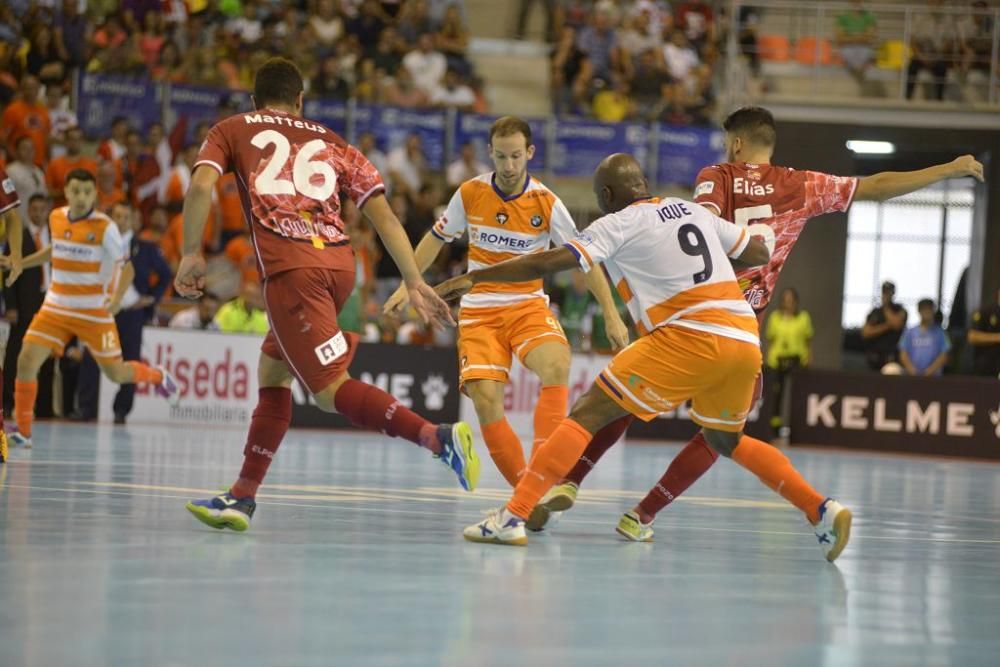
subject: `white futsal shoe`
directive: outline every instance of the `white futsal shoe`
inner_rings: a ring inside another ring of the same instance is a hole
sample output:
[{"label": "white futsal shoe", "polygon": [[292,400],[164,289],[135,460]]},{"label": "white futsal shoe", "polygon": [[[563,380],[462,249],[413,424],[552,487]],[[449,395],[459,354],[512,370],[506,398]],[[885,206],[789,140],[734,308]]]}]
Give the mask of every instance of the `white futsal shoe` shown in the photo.
[{"label": "white futsal shoe", "polygon": [[523,546],[527,544],[528,540],[525,530],[525,520],[512,514],[505,506],[488,512],[486,518],[480,522],[464,529],[463,534],[466,540],[476,542],[506,545]]},{"label": "white futsal shoe", "polygon": [[849,541],[852,518],[852,514],[849,510],[833,499],[827,498],[820,507],[820,518],[818,523],[813,526],[815,534],[827,560],[832,563],[838,558]]}]

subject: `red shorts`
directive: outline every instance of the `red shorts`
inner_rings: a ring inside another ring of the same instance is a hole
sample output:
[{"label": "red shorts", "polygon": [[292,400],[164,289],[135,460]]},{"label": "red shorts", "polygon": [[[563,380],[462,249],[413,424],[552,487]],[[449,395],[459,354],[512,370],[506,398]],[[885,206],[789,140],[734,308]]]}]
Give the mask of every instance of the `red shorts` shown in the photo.
[{"label": "red shorts", "polygon": [[323,268],[305,268],[286,271],[270,276],[263,281],[263,296],[271,327],[262,345],[262,352],[275,359],[285,361],[296,379],[314,395],[331,384],[347,370],[356,351],[359,338],[357,334],[342,331],[338,325],[337,314],[353,290],[355,283],[355,271],[334,270]]}]

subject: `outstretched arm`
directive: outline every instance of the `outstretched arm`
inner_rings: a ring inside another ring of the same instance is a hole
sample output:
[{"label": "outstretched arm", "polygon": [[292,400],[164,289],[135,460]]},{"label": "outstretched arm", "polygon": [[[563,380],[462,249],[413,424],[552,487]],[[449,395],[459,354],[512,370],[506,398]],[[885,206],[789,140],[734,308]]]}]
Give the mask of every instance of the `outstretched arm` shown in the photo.
[{"label": "outstretched arm", "polygon": [[914,192],[935,183],[952,178],[971,176],[982,182],[984,178],[983,173],[983,165],[970,154],[955,159],[951,162],[911,172],[883,172],[860,179],[854,199],[858,201],[882,201]]},{"label": "outstretched arm", "polygon": [[731,260],[734,268],[738,269],[751,268],[767,264],[770,260],[771,252],[763,239],[758,236],[752,236],[743,252],[737,257]]},{"label": "outstretched arm", "polygon": [[588,288],[594,296],[602,310],[605,322],[605,332],[614,350],[624,348],[628,343],[628,330],[619,313],[609,286],[603,271],[597,267],[585,274]]},{"label": "outstretched arm", "polygon": [[579,261],[572,251],[565,247],[558,248],[509,260],[450,279],[438,285],[435,289],[440,296],[448,300],[454,299],[470,291],[475,284],[486,282],[524,282],[536,279],[546,275],[578,267]]}]

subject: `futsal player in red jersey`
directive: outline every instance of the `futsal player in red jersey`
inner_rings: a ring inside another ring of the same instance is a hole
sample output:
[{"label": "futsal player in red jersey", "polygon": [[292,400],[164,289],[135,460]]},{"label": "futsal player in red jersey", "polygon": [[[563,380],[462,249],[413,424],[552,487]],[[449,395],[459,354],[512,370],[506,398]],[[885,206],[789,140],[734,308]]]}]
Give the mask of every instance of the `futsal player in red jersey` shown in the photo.
[{"label": "futsal player in red jersey", "polygon": [[[23,227],[18,211],[21,202],[13,182],[2,167],[0,167],[0,238],[5,239],[10,248],[10,255],[3,258],[3,266],[9,270],[7,285],[13,284],[22,272],[22,259],[21,254]],[[2,396],[0,396],[0,463],[4,463],[8,456],[8,442],[6,434],[3,429],[3,415]],[[0,368],[0,386],[3,381],[2,370]]]},{"label": "futsal player in red jersey", "polygon": [[[884,172],[863,178],[834,176],[814,171],[802,171],[770,164],[777,139],[775,122],[770,111],[759,107],[744,107],[730,114],[724,122],[727,163],[703,168],[696,179],[695,201],[735,224],[747,226],[751,234],[763,236],[772,251],[769,264],[736,273],[745,297],[761,321],[783,266],[808,220],[824,214],[847,211],[853,201],[881,201],[911,193],[943,180],[969,176],[983,181],[983,165],[969,154],[951,162],[912,172]],[[648,541],[653,538],[652,521],[656,514],[680,495],[715,463],[718,456],[699,432],[674,459],[663,476],[638,505],[623,515],[616,530],[630,540]],[[619,439],[633,419],[630,415],[599,430],[568,477],[539,503],[548,511],[535,513],[539,520],[529,528],[543,528],[551,513],[565,511],[574,505],[580,484],[602,455]],[[781,493],[781,479],[763,481]],[[820,518],[818,506],[808,517],[815,524]],[[760,382],[754,402],[760,395]]]},{"label": "futsal player in red jersey", "polygon": [[256,507],[255,495],[289,426],[292,407],[290,385],[294,377],[311,393],[320,409],[345,415],[358,427],[404,438],[430,450],[457,474],[464,489],[474,490],[480,472],[468,424],[433,425],[407,408],[381,389],[350,378],[347,369],[357,348],[358,336],[341,330],[336,317],[355,285],[355,260],[341,214],[340,196],[349,197],[372,223],[399,268],[408,292],[410,303],[426,323],[455,325],[447,306],[422,279],[405,232],[386,201],[384,184],[377,170],[361,152],[323,125],[302,118],[303,79],[294,62],[273,57],[255,73],[254,111],[233,116],[213,126],[200,150],[184,205],[184,253],[174,282],[179,295],[199,297],[204,289],[205,263],[199,249],[216,181],[227,172],[235,173],[245,218],[249,224],[271,330],[263,341],[258,370],[259,400],[251,421],[240,476],[228,491],[213,498],[188,502],[187,507],[198,519],[215,528],[246,530]]}]

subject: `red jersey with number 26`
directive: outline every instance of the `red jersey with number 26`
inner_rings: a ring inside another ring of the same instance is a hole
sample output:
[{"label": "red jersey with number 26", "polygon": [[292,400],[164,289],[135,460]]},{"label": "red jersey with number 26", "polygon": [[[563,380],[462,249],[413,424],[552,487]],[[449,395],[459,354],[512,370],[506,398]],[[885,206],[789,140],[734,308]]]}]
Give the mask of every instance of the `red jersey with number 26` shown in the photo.
[{"label": "red jersey with number 26", "polygon": [[800,171],[785,167],[744,163],[727,163],[703,168],[697,178],[695,201],[718,213],[722,218],[742,226],[754,226],[750,234],[773,236],[774,246],[769,264],[739,272],[737,276],[745,297],[755,312],[763,311],[768,304],[783,265],[809,219],[827,213],[847,211],[852,201],[858,184],[858,178],[833,176],[814,171]]},{"label": "red jersey with number 26", "polygon": [[194,166],[207,165],[222,173],[234,171],[245,218],[249,223],[262,279],[295,268],[315,267],[354,271],[354,259],[341,215],[340,195],[347,195],[360,209],[372,197],[385,189],[378,171],[362,153],[323,125],[272,108],[231,116],[211,128]]}]

